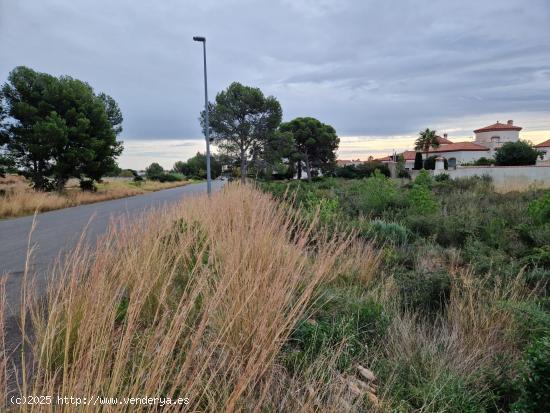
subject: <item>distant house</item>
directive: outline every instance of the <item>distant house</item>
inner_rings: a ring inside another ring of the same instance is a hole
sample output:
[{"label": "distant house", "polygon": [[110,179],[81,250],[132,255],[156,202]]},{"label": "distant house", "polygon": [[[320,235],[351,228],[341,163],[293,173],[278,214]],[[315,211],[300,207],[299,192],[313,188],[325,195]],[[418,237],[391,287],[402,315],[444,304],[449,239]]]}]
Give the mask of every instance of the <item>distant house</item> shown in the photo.
[{"label": "distant house", "polygon": [[[483,157],[490,158],[494,157],[496,150],[502,146],[505,142],[517,142],[519,139],[519,133],[523,128],[513,124],[513,120],[509,120],[505,123],[498,122],[494,124],[475,130],[475,140],[472,142],[454,142],[450,141],[445,133],[443,137],[437,136],[439,144],[437,148],[431,148],[427,155],[423,153],[423,157],[435,155],[446,159],[448,163],[448,167],[452,169],[459,165],[467,163],[473,162]],[[414,168],[415,151],[406,151],[402,153],[405,159],[405,168],[410,169]],[[545,159],[550,158],[550,140],[534,146],[545,152]],[[383,162],[388,162],[392,160],[391,156],[378,159]]]},{"label": "distant house", "polygon": [[542,161],[550,161],[550,139],[547,140],[539,144],[535,145],[535,149],[536,148],[545,154],[543,156]]}]

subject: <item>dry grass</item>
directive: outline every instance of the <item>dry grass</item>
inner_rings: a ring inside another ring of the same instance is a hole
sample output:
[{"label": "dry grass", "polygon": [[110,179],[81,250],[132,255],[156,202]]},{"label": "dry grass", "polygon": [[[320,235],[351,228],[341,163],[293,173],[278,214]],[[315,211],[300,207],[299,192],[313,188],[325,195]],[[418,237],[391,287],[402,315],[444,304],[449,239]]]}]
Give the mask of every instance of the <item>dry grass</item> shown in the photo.
[{"label": "dry grass", "polygon": [[[36,305],[34,295],[24,295],[23,300],[31,321],[34,339],[26,343],[31,353],[22,364],[26,366],[19,392],[24,395],[50,394],[119,397],[189,397],[191,411],[227,412],[242,411],[278,411],[281,405],[296,406],[306,403],[313,410],[311,400],[325,397],[307,393],[301,382],[293,382],[277,364],[277,356],[295,323],[303,316],[322,282],[330,282],[336,274],[348,269],[364,280],[373,272],[368,263],[357,264],[353,259],[361,256],[352,237],[327,236],[314,230],[315,222],[304,225],[293,212],[283,209],[267,195],[249,187],[231,185],[211,198],[197,197],[164,211],[113,227],[93,253],[82,245],[56,270],[45,305]],[[26,405],[21,411],[58,411],[52,406]],[[66,405],[63,411],[99,411],[98,407],[79,408]],[[102,407],[106,411],[128,411],[128,405]],[[152,411],[151,406],[132,406],[131,411]],[[337,403],[319,411],[337,411]],[[168,411],[182,411],[179,406]],[[325,384],[318,390],[327,391]]]},{"label": "dry grass", "polygon": [[83,192],[74,184],[67,187],[64,193],[53,193],[38,192],[31,189],[25,179],[19,176],[10,176],[0,179],[0,189],[5,194],[0,196],[0,219],[28,215],[37,212],[42,212],[91,203],[126,197],[142,194],[148,192],[171,188],[188,184],[190,181],[166,182],[146,181],[142,183],[135,183],[130,180],[122,179],[106,179],[105,183],[99,184],[97,192]]}]

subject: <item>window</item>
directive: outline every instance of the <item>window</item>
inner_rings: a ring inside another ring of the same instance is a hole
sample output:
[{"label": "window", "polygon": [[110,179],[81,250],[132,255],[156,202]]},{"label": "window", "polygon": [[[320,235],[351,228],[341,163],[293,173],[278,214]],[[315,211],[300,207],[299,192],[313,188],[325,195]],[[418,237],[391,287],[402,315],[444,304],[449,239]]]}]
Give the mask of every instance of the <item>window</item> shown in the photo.
[{"label": "window", "polygon": [[500,136],[495,136],[491,137],[491,142],[494,143],[500,143]]}]

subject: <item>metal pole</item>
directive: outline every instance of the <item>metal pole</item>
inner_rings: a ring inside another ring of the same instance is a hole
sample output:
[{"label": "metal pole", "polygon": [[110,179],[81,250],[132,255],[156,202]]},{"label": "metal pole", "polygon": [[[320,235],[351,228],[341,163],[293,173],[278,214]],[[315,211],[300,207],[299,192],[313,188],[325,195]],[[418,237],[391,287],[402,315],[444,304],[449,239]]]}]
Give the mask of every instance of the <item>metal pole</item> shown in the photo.
[{"label": "metal pole", "polygon": [[204,71],[205,102],[205,121],[206,127],[205,131],[206,147],[206,159],[207,181],[207,192],[210,197],[211,194],[211,169],[210,150],[209,127],[209,117],[208,102],[207,79],[207,75],[206,52],[206,39],[204,39],[203,44]]}]

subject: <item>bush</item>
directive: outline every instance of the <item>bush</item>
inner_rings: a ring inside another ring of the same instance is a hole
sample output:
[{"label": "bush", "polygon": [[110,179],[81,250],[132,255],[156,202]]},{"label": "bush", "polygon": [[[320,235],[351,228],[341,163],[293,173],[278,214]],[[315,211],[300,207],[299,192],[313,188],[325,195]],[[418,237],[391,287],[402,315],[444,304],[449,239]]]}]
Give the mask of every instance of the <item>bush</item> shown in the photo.
[{"label": "bush", "polygon": [[550,190],[541,197],[534,201],[529,204],[528,208],[528,212],[535,222],[540,223],[546,223],[550,222]]},{"label": "bush", "polygon": [[451,290],[451,280],[449,274],[444,271],[422,273],[415,271],[406,271],[396,274],[396,280],[400,294],[401,300],[401,304],[404,309],[414,310],[432,314],[437,312],[444,308],[449,298]]},{"label": "bush", "polygon": [[408,194],[409,207],[413,214],[427,215],[434,214],[438,209],[438,204],[434,196],[429,188],[425,185],[415,183],[411,189]]},{"label": "bush", "polygon": [[125,177],[130,178],[135,176],[135,171],[129,169],[125,169],[121,171],[118,176],[123,177]]},{"label": "bush", "polygon": [[180,176],[175,174],[167,173],[163,173],[151,179],[156,180],[160,182],[174,182],[181,181],[183,178]]},{"label": "bush", "polygon": [[408,231],[406,227],[392,222],[387,222],[377,219],[371,222],[370,222],[364,235],[375,238],[380,243],[390,243],[396,246],[403,246],[407,243],[408,235]]},{"label": "bush", "polygon": [[149,179],[156,180],[160,176],[164,174],[164,170],[162,166],[160,164],[156,163],[152,163],[152,164],[148,166],[145,170],[146,174],[146,177]]},{"label": "bush", "polygon": [[507,142],[495,151],[495,165],[504,166],[534,165],[542,152],[534,148],[529,142],[520,140],[516,142]]},{"label": "bush", "polygon": [[372,344],[378,341],[384,334],[389,324],[389,319],[382,306],[371,299],[364,297],[360,289],[352,288],[328,288],[319,299],[320,305],[307,320],[302,320],[296,327],[291,335],[285,348],[284,356],[286,367],[295,372],[302,371],[317,358],[330,355],[337,346],[345,342],[345,347],[337,362],[339,369],[345,369],[360,355],[365,351],[365,345]]},{"label": "bush", "polygon": [[512,406],[513,412],[538,413],[542,413],[550,411],[550,335],[545,335],[536,339],[526,350],[523,359],[521,376],[518,384],[520,389],[521,394],[520,399]]},{"label": "bush", "polygon": [[436,182],[443,182],[450,181],[450,175],[446,173],[443,173],[436,175],[435,178],[434,178]]},{"label": "bush", "polygon": [[492,158],[480,157],[482,158],[478,158],[475,162],[474,160],[473,165],[478,166],[488,166],[493,165],[495,164],[495,160]]},{"label": "bush", "polygon": [[372,177],[365,180],[363,188],[363,199],[365,203],[364,205],[366,209],[378,213],[380,213],[395,202],[397,195],[397,191],[395,183],[389,178],[388,178],[378,171],[375,171]]},{"label": "bush", "polygon": [[81,180],[79,184],[81,190],[85,191],[96,192],[97,190],[97,188],[93,180]]},{"label": "bush", "polygon": [[402,178],[411,179],[411,177],[410,172],[405,169],[403,169],[398,172],[398,178]]}]

